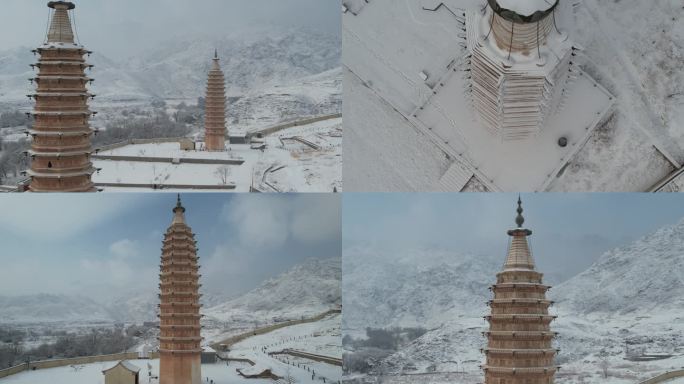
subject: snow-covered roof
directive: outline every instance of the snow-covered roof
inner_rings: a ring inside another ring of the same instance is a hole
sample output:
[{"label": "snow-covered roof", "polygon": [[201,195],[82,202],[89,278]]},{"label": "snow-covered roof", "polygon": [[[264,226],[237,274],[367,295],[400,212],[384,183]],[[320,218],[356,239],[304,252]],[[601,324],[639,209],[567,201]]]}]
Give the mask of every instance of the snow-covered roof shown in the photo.
[{"label": "snow-covered roof", "polygon": [[489,0],[489,3],[496,12],[501,14],[503,12],[502,16],[508,19],[511,18],[518,19],[517,15],[522,18],[531,18],[529,19],[521,19],[517,21],[532,22],[542,18],[547,14],[558,4],[559,0]]},{"label": "snow-covered roof", "polygon": [[270,370],[270,367],[264,365],[259,363],[255,364],[255,365],[241,369],[241,372],[245,375],[251,376],[254,375],[259,375],[264,373],[265,372]]},{"label": "snow-covered roof", "polygon": [[131,372],[136,373],[140,371],[140,368],[127,361],[123,360],[118,363],[112,367],[108,369],[102,371],[103,374],[117,367],[117,366],[121,366],[130,371]]}]

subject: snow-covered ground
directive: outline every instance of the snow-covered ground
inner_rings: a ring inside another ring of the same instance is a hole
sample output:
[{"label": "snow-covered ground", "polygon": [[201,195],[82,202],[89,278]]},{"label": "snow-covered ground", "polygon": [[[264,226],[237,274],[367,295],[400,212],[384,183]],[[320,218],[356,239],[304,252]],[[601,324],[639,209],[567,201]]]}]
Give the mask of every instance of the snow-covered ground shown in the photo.
[{"label": "snow-covered ground", "polygon": [[[331,192],[342,187],[342,144],[341,119],[337,118],[286,129],[264,137],[265,149],[255,149],[251,144],[227,144],[227,152],[181,151],[179,143],[133,144],[111,150],[101,151],[95,156],[94,165],[101,170],[92,177],[95,184],[105,184],[104,191],[120,191],[116,184],[151,184],[160,185],[235,186],[234,192],[248,192],[252,186],[265,191],[296,192]],[[101,159],[102,156],[157,157],[169,159],[164,162],[155,162]],[[182,163],[182,159],[225,160],[240,160],[245,162],[239,165]],[[293,139],[293,137],[301,138],[318,147],[313,148]],[[181,164],[174,164],[171,159],[181,159]]]},{"label": "snow-covered ground", "polygon": [[[80,384],[104,384],[104,377],[102,371],[112,367],[119,362],[105,362],[73,366],[69,366],[23,372],[0,379],[1,384],[59,384],[63,383]],[[201,369],[203,383],[208,376],[216,384],[243,384],[247,383],[262,384],[274,383],[269,379],[246,379],[239,376],[235,369],[246,368],[247,364],[230,362],[230,363],[202,364]],[[159,370],[159,359],[153,360],[129,360],[129,362],[140,369],[139,376],[141,384],[158,383],[155,379],[149,380],[149,373],[157,377]]]},{"label": "snow-covered ground", "polygon": [[[557,303],[550,311],[559,318],[552,323],[552,329],[560,334],[553,344],[560,349],[557,361],[562,367],[556,378],[556,383],[634,383],[670,371],[684,368],[684,281],[681,276],[684,265],[684,219],[677,224],[662,228],[631,243],[605,253],[587,270],[552,288],[548,296]],[[487,322],[481,317],[488,313],[487,300],[491,297],[487,287],[494,282],[495,274],[500,268],[500,258],[470,256],[435,250],[412,250],[385,255],[380,248],[361,246],[344,250],[343,334],[359,339],[365,338],[365,327],[383,328],[424,326],[428,328],[426,333],[405,345],[376,364],[371,379],[384,375],[385,382],[443,383],[452,382],[474,383],[482,380],[480,365],[485,359],[479,348],[485,347],[486,339],[481,333],[487,329]],[[608,370],[608,379],[603,378],[603,366]],[[349,377],[364,378],[358,374]]]},{"label": "snow-covered ground", "polygon": [[[558,155],[542,153],[543,143],[528,147],[517,144],[511,146],[511,153],[501,150],[501,144],[486,145],[462,126],[471,124],[472,113],[464,109],[463,96],[457,92],[460,76],[448,74],[464,55],[462,24],[443,7],[439,12],[425,11],[438,7],[440,0],[400,1],[381,0],[370,2],[350,0],[344,3],[350,11],[343,14],[344,113],[346,134],[344,175],[348,190],[361,191],[391,190],[418,191],[468,188],[468,171],[490,189],[515,190],[595,191],[645,191],[682,164],[684,157],[684,120],[679,112],[683,103],[684,74],[676,68],[684,55],[684,25],[681,4],[675,0],[666,0],[648,3],[635,0],[615,2],[582,1],[559,18],[559,23],[584,50],[575,60],[580,62],[584,71],[615,96],[615,108],[590,135],[586,144],[580,134],[571,140],[577,144]],[[443,0],[450,9],[479,9],[485,2],[476,0]],[[550,136],[570,128],[552,122],[546,129]],[[572,117],[558,115],[567,124],[584,115],[575,111]],[[466,166],[467,172],[450,172],[454,166]],[[584,91],[578,91],[579,102],[589,101]],[[576,107],[584,111],[598,106],[599,102],[592,102],[592,106]],[[423,72],[437,93],[419,75]],[[509,166],[513,171],[500,173]]]},{"label": "snow-covered ground", "polygon": [[341,316],[336,314],[317,322],[290,326],[265,334],[251,337],[232,346],[228,356],[232,358],[245,358],[255,362],[257,366],[270,367],[277,376],[286,376],[288,370],[292,376],[296,377],[298,382],[321,382],[321,378],[311,380],[312,373],[305,368],[312,369],[317,376],[325,377],[327,382],[336,382],[341,379],[342,371],[341,366],[285,355],[269,355],[268,353],[290,349],[329,357],[342,358],[342,350],[340,328]]},{"label": "snow-covered ground", "polygon": [[[274,383],[270,379],[245,379],[237,374],[236,369],[248,371],[271,369],[274,374],[283,377],[294,377],[297,383],[322,383],[324,377],[327,383],[334,383],[340,380],[342,374],[341,367],[325,363],[282,355],[269,356],[268,352],[280,351],[287,348],[320,355],[341,358],[342,352],[340,330],[340,315],[333,315],[317,322],[286,327],[273,332],[249,338],[232,346],[228,358],[246,358],[257,364],[252,367],[245,363],[220,361],[214,364],[203,364],[201,369],[203,381],[207,378],[217,384],[252,383]],[[5,384],[34,383],[34,384],[61,383],[89,384],[104,383],[102,371],[113,366],[117,362],[105,362],[24,372],[0,379],[0,383]],[[140,373],[141,383],[148,383],[149,372],[153,377],[159,374],[159,360],[131,360],[130,362],[141,369]],[[156,383],[156,379],[150,382]],[[263,352],[262,347],[266,348]]]}]

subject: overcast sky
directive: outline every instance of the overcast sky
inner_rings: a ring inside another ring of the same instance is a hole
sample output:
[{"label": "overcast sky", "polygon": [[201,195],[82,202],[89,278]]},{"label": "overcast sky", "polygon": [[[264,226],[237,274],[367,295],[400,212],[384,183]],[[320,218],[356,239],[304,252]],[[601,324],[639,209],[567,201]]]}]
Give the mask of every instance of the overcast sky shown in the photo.
[{"label": "overcast sky", "polygon": [[[156,290],[163,234],[171,222],[176,194],[134,194],[4,195],[0,202],[0,295],[13,295],[43,293],[84,294],[97,299],[124,291]],[[255,287],[265,279],[274,276],[311,257],[322,258],[340,257],[340,195],[324,194],[277,195],[223,194],[186,194],[181,197],[186,210],[186,218],[198,241],[203,288],[205,292],[221,292],[236,296]]]},{"label": "overcast sky", "polygon": [[[222,36],[240,31],[263,28],[301,26],[339,35],[341,31],[341,6],[339,0],[118,0],[73,0],[76,5],[75,9],[77,30],[81,42],[90,49],[112,57],[129,53],[133,55],[143,49],[152,47],[162,40],[193,35]],[[0,15],[0,50],[21,46],[34,47],[42,43],[44,39],[48,15],[47,0],[2,0],[2,11]]]},{"label": "overcast sky", "polygon": [[[478,193],[468,194],[345,194],[343,201],[343,248],[364,244],[388,251],[383,254],[391,254],[392,249],[405,249],[435,247],[451,250],[460,254],[493,255],[504,261],[509,237],[505,231],[515,227],[517,194],[499,194]],[[522,194],[526,228],[532,230],[531,244],[537,266],[548,275],[558,279],[566,279],[586,269],[604,252],[618,246],[624,245],[663,226],[674,224],[684,218],[684,194],[544,194]]]}]

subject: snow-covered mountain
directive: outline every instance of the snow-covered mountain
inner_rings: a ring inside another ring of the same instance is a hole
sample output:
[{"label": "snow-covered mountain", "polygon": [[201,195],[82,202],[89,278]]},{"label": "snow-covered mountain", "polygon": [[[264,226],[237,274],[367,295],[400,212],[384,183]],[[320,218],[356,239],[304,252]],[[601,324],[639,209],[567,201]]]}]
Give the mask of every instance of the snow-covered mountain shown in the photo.
[{"label": "snow-covered mountain", "polygon": [[[293,28],[288,30],[252,31],[248,34],[230,35],[221,37],[189,36],[185,38],[159,42],[156,48],[132,59],[122,60],[102,55],[96,47],[87,46],[95,52],[88,61],[95,65],[92,75],[96,80],[91,89],[98,96],[95,102],[144,100],[153,98],[168,99],[195,99],[203,95],[206,84],[206,77],[215,48],[218,52],[226,79],[228,96],[240,96],[256,88],[295,84],[297,80],[330,71],[340,66],[341,48],[339,37],[301,28]],[[29,65],[36,61],[29,47],[19,47],[0,52],[0,102],[20,102],[26,100],[26,94],[33,89],[27,80],[35,75]]]},{"label": "snow-covered mountain", "polygon": [[489,296],[488,288],[494,281],[494,272],[500,269],[504,256],[495,257],[485,256],[461,255],[451,251],[432,249],[404,250],[398,253],[384,254],[371,247],[356,247],[344,251],[343,302],[343,324],[345,328],[358,331],[367,327],[418,326],[434,327],[461,316],[481,315]]},{"label": "snow-covered mountain", "polygon": [[248,321],[252,319],[270,319],[276,317],[280,319],[296,319],[306,316],[316,315],[338,306],[341,302],[341,262],[339,258],[329,259],[310,259],[273,278],[267,280],[253,290],[241,296],[202,311],[207,317],[221,321],[239,322],[243,320]]},{"label": "snow-covered mountain", "polygon": [[329,35],[305,29],[289,29],[291,30],[264,31],[247,35],[233,35],[220,38],[194,37],[183,40],[173,40],[160,45],[142,56],[125,63],[125,67],[129,70],[149,93],[160,98],[195,98],[203,94],[206,83],[206,74],[210,67],[214,49],[218,50],[222,68],[225,75],[228,95],[239,95],[252,88],[269,85],[290,83],[294,80],[321,73],[340,66],[341,44],[338,36]]},{"label": "snow-covered mountain", "polygon": [[[310,259],[272,278],[265,281],[253,290],[241,296],[229,299],[219,294],[210,294],[203,296],[202,301],[205,306],[204,312],[210,321],[250,322],[255,319],[270,321],[274,318],[293,319],[319,314],[340,304],[341,300],[340,282],[341,278],[341,263],[339,258],[331,259]],[[132,322],[155,321],[158,299],[156,290],[149,292],[129,292],[107,301],[97,302],[87,297],[43,294],[12,297],[0,296],[0,323],[33,323],[77,321],[82,323],[91,322]]]},{"label": "snow-covered mountain", "polygon": [[563,310],[582,315],[597,313],[621,315],[644,313],[652,313],[656,311],[682,311],[684,307],[684,278],[681,273],[684,269],[684,220],[675,225],[662,228],[628,245],[604,253],[590,268],[553,289],[551,296]]},{"label": "snow-covered mountain", "polygon": [[48,294],[17,296],[0,296],[0,323],[31,323],[54,322],[98,322],[111,320],[111,315],[105,306],[86,297]]}]

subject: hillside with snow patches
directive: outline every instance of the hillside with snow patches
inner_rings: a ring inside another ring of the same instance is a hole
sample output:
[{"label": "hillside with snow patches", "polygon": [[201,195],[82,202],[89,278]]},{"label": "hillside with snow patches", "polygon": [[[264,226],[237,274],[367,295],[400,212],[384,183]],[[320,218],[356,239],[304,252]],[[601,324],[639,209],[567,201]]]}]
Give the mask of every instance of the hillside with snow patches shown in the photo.
[{"label": "hillside with snow patches", "polygon": [[[606,252],[587,270],[552,288],[548,296],[556,302],[550,312],[559,317],[552,325],[553,330],[560,333],[554,344],[560,349],[557,362],[564,367],[557,376],[557,383],[578,383],[600,381],[603,363],[609,366],[610,383],[632,383],[684,365],[684,279],[681,273],[684,268],[684,219],[677,224],[662,228],[627,245]],[[472,382],[478,378],[483,357],[479,350],[487,343],[481,333],[488,327],[482,316],[488,312],[486,301],[491,297],[488,289],[501,265],[502,255],[495,260],[470,256],[468,261],[452,252],[434,251],[408,251],[393,263],[386,261],[379,264],[371,249],[354,249],[345,255],[343,332],[356,338],[364,336],[364,325],[375,327],[414,326],[422,321],[429,328],[427,333],[409,343],[377,364],[374,372],[393,375],[430,372],[465,372],[455,380],[449,375],[450,382]],[[370,266],[367,270],[360,269],[354,263],[365,258]],[[373,272],[380,276],[373,282],[363,283]],[[378,316],[368,315],[368,308],[379,307]],[[420,277],[423,272],[433,273],[435,277],[430,279]],[[435,383],[443,381],[433,377]]]},{"label": "hillside with snow patches", "polygon": [[[294,29],[265,31],[248,35],[230,35],[219,38],[214,37],[194,36],[185,39],[160,42],[156,48],[132,59],[122,59],[104,56],[96,47],[85,46],[95,53],[87,60],[94,65],[91,75],[95,80],[91,90],[97,94],[97,101],[120,101],[155,98],[162,99],[195,99],[204,94],[208,74],[215,48],[219,55],[226,80],[227,96],[239,96],[255,88],[291,83],[295,80],[322,73],[339,67],[341,52],[339,37],[301,28]],[[28,66],[37,61],[30,47],[18,47],[0,52],[0,102],[24,101],[32,86],[27,80],[36,73]]]},{"label": "hillside with snow patches", "polygon": [[610,314],[625,315],[664,311],[681,311],[684,307],[684,277],[681,273],[684,269],[684,220],[675,225],[665,227],[645,236],[630,244],[604,253],[590,268],[565,282],[553,288],[551,295],[559,307],[580,314]]},{"label": "hillside with snow patches", "polygon": [[273,278],[266,280],[253,290],[236,298],[204,310],[203,312],[207,317],[223,321],[234,321],[242,319],[246,321],[257,319],[269,319],[275,317],[285,320],[297,319],[317,315],[338,306],[341,302],[341,263],[339,257],[329,259],[310,259]]},{"label": "hillside with snow patches", "polygon": [[[316,315],[338,306],[341,299],[340,285],[341,267],[339,258],[333,259],[309,259],[274,277],[263,282],[255,289],[237,297],[230,298],[213,293],[201,298],[205,306],[202,311],[209,323],[218,321],[235,323],[259,321],[264,322],[272,322],[274,318],[281,319],[298,319],[304,316]],[[116,322],[137,323],[157,320],[156,311],[158,302],[157,291],[150,292],[134,292],[107,300],[97,301],[87,297],[77,296],[40,294],[14,297],[0,295],[0,324],[55,323],[77,322],[81,324],[99,322],[112,323]]]},{"label": "hillside with snow patches", "polygon": [[488,288],[494,279],[493,272],[501,268],[503,259],[483,256],[463,255],[447,250],[428,248],[395,252],[380,252],[372,247],[355,247],[345,250],[343,261],[344,274],[342,282],[344,291],[343,302],[343,327],[348,330],[363,331],[366,327],[385,328],[397,326],[408,327],[417,326],[438,327],[453,318],[473,315],[488,299]]}]

